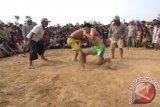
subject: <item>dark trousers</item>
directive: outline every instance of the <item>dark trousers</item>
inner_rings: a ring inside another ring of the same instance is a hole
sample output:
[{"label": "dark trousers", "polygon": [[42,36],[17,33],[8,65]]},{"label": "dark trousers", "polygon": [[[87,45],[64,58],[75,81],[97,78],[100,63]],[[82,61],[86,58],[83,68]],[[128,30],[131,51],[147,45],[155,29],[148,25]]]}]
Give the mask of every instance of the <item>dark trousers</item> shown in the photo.
[{"label": "dark trousers", "polygon": [[38,59],[38,53],[40,55],[44,54],[45,49],[44,48],[44,40],[41,40],[37,42],[32,40],[30,46],[30,60],[34,60]]}]

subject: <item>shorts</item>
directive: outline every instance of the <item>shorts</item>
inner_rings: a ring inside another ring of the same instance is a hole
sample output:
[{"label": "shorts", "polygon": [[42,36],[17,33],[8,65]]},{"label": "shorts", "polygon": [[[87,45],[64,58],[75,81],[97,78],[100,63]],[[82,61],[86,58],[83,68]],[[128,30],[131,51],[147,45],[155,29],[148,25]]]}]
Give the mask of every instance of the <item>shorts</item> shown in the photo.
[{"label": "shorts", "polygon": [[32,40],[30,46],[30,52],[29,50],[30,54],[30,60],[34,60],[38,59],[38,57],[37,53],[40,55],[44,54],[45,49],[44,48],[44,40],[39,40],[41,41],[36,42]]},{"label": "shorts", "polygon": [[67,39],[67,43],[70,47],[71,45],[71,47],[73,51],[80,50],[81,48],[80,47],[77,43],[73,38],[69,38]]},{"label": "shorts", "polygon": [[118,46],[118,48],[123,48],[124,46],[124,41],[121,39],[120,39],[117,41],[113,40],[111,37],[110,40],[111,44],[110,42],[110,48],[113,49],[117,48],[116,47],[117,44]]},{"label": "shorts", "polygon": [[131,45],[134,46],[135,44],[135,38],[131,36],[132,37],[127,37],[127,45]]},{"label": "shorts", "polygon": [[92,46],[91,49],[92,54],[94,55],[98,55],[102,58],[104,58],[105,46],[104,44],[101,44],[97,46]]}]

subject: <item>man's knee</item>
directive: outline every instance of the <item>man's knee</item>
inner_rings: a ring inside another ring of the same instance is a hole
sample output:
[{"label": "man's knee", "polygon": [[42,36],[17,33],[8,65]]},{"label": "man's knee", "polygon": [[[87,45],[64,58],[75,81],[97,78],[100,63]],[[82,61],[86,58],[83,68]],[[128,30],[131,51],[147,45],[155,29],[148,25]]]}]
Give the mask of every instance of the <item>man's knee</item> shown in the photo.
[{"label": "man's knee", "polygon": [[123,50],[123,48],[119,48],[119,50]]},{"label": "man's knee", "polygon": [[78,50],[75,52],[81,55],[85,53],[81,50]]},{"label": "man's knee", "polygon": [[96,65],[101,65],[101,62],[100,61],[96,61]]},{"label": "man's knee", "polygon": [[117,47],[116,46],[115,44],[111,44],[110,47],[111,50],[113,50]]},{"label": "man's knee", "polygon": [[103,60],[103,58],[99,57],[98,58],[96,62],[96,65],[101,65]]},{"label": "man's knee", "polygon": [[77,53],[81,59],[82,58],[85,56],[85,53],[82,51],[81,50],[77,51],[79,53]]}]

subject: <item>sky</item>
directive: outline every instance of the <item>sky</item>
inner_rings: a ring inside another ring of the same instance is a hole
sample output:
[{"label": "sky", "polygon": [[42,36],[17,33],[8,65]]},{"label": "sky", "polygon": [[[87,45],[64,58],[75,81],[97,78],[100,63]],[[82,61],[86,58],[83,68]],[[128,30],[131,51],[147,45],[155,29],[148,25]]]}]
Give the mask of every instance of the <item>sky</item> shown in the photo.
[{"label": "sky", "polygon": [[14,16],[16,15],[20,16],[19,24],[20,23],[24,24],[25,16],[31,16],[33,21],[40,23],[40,20],[45,17],[49,19],[52,22],[49,24],[59,24],[63,25],[67,23],[71,23],[76,24],[76,22],[83,23],[84,21],[88,21],[93,20],[99,21],[104,24],[106,24],[110,23],[115,15],[119,15],[122,22],[125,18],[125,21],[129,21],[133,19],[136,20],[152,20],[156,18],[160,12],[160,0],[3,0],[1,1],[0,12],[1,13],[0,20],[1,20],[5,22],[14,22],[16,21]]}]

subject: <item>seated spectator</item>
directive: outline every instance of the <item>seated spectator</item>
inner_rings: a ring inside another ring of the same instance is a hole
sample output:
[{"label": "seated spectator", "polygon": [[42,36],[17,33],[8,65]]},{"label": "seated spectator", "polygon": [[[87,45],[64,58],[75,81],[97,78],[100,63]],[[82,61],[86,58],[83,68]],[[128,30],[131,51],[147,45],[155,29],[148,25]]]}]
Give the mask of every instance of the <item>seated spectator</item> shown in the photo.
[{"label": "seated spectator", "polygon": [[65,46],[65,45],[64,42],[65,44],[64,40],[65,40],[63,36],[62,38],[61,34],[59,37],[58,35],[58,42],[61,48],[64,48]]},{"label": "seated spectator", "polygon": [[23,53],[23,39],[19,39],[18,37],[18,42],[16,44],[16,52],[19,53]]},{"label": "seated spectator", "polygon": [[5,52],[5,56],[8,56],[13,54],[14,53],[16,52],[9,46],[10,40],[10,35],[8,31],[7,33],[7,29],[4,27],[4,23],[2,22],[0,22],[0,31],[1,45],[1,52],[2,50],[4,54]]},{"label": "seated spectator", "polygon": [[0,33],[1,37],[9,42],[10,40],[10,34],[8,30],[7,32],[7,29],[5,27],[3,22],[0,22]]},{"label": "seated spectator", "polygon": [[6,40],[2,40],[1,44],[0,42],[0,46],[1,52],[2,50],[5,54],[5,56],[9,56],[15,54],[15,51],[11,48],[10,47],[7,42]]},{"label": "seated spectator", "polygon": [[50,43],[51,32],[50,32],[48,28],[47,28],[44,33],[44,40],[45,48],[48,48]]},{"label": "seated spectator", "polygon": [[56,37],[52,37],[50,40],[50,48],[54,48],[59,47],[59,45],[58,41]]},{"label": "seated spectator", "polygon": [[1,53],[0,51],[1,57],[6,57],[10,55],[9,51],[7,51],[3,45],[3,43],[0,43],[0,49]]}]

